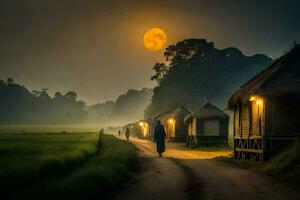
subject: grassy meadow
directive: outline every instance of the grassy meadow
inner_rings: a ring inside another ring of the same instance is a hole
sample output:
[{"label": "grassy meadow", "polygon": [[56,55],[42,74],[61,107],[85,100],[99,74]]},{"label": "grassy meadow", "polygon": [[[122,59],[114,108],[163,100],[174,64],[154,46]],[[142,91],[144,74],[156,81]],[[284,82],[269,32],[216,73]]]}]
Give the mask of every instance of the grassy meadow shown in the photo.
[{"label": "grassy meadow", "polygon": [[30,124],[30,125],[25,124],[21,125],[0,125],[0,134],[17,133],[31,133],[29,134],[36,133],[57,133],[64,132],[73,133],[94,132],[100,132],[98,131],[103,127],[108,125],[90,124],[84,124],[80,123],[78,124],[65,124],[57,125],[53,124],[45,125],[34,125]]},{"label": "grassy meadow", "polygon": [[64,197],[84,198],[88,196],[92,197],[102,193],[104,195],[120,187],[130,179],[131,172],[138,169],[138,161],[136,153],[136,149],[132,144],[119,140],[111,135],[103,135],[101,142],[98,142],[99,134],[95,133],[61,133],[41,134],[0,134],[0,187],[5,190],[4,196],[10,199],[27,198],[51,198]]}]

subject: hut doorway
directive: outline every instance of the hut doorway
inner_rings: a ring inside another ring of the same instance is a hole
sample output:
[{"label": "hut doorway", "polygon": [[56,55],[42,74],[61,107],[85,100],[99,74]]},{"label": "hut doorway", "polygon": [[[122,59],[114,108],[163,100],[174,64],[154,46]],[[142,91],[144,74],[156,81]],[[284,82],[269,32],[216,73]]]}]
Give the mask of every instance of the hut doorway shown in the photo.
[{"label": "hut doorway", "polygon": [[208,120],[204,121],[204,135],[207,136],[219,136],[220,134],[220,127],[219,120]]},{"label": "hut doorway", "polygon": [[145,125],[143,128],[143,135],[145,138],[149,137],[149,131],[150,133],[149,126],[150,125],[146,124]]},{"label": "hut doorway", "polygon": [[197,135],[197,119],[195,118],[193,118],[191,126],[191,135]]},{"label": "hut doorway", "polygon": [[192,123],[188,123],[188,136],[192,135]]},{"label": "hut doorway", "polygon": [[167,139],[170,139],[170,137],[174,137],[175,135],[175,120],[173,119],[169,119],[167,120],[166,129],[166,133]]},{"label": "hut doorway", "polygon": [[261,136],[262,134],[263,127],[262,127],[264,123],[263,122],[263,102],[261,101],[258,102],[260,103],[254,102],[252,102],[251,105],[251,121],[250,128],[251,130],[250,135],[255,136]]}]

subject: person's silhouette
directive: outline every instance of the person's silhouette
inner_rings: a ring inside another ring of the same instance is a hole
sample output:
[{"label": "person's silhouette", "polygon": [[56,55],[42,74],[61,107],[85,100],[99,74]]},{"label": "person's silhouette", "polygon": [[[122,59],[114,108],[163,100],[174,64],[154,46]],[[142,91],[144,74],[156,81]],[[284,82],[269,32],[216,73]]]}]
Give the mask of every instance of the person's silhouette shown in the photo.
[{"label": "person's silhouette", "polygon": [[161,123],[158,119],[157,124],[154,131],[154,140],[156,143],[157,151],[159,155],[159,157],[162,157],[162,154],[165,150],[165,141],[166,135],[164,127]]},{"label": "person's silhouette", "polygon": [[130,131],[129,133],[129,128],[127,128],[125,134],[126,140],[129,141]]}]

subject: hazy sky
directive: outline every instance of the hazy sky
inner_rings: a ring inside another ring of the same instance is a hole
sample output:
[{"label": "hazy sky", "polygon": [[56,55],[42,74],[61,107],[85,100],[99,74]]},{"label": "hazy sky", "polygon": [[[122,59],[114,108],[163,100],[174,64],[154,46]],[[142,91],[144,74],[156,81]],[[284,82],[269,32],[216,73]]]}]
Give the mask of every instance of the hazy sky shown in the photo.
[{"label": "hazy sky", "polygon": [[205,38],[214,42],[218,48],[233,46],[239,48],[247,54],[264,53],[272,57],[277,57],[290,48],[294,40],[300,42],[300,1],[295,0],[164,0],[51,0],[0,0],[0,79],[12,77],[18,82],[25,85],[30,89],[49,88],[50,92],[60,91],[65,92],[71,90],[75,91],[89,104],[115,98],[121,93],[125,92],[130,88],[154,87],[154,83],[149,80],[152,73],[152,66],[158,61],[162,61],[162,52],[151,52],[144,49],[142,41],[143,35],[149,28],[160,27],[166,32],[169,40],[168,44],[187,38]]}]

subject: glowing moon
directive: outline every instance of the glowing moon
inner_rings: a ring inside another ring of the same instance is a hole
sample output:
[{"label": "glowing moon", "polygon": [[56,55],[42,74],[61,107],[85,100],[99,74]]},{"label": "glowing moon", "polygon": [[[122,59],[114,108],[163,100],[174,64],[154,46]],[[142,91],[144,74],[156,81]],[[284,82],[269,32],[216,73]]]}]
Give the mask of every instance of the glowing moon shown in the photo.
[{"label": "glowing moon", "polygon": [[145,33],[143,40],[144,41],[144,45],[148,50],[152,51],[156,51],[162,49],[167,42],[167,37],[164,31],[159,28],[153,28],[149,30]]}]

